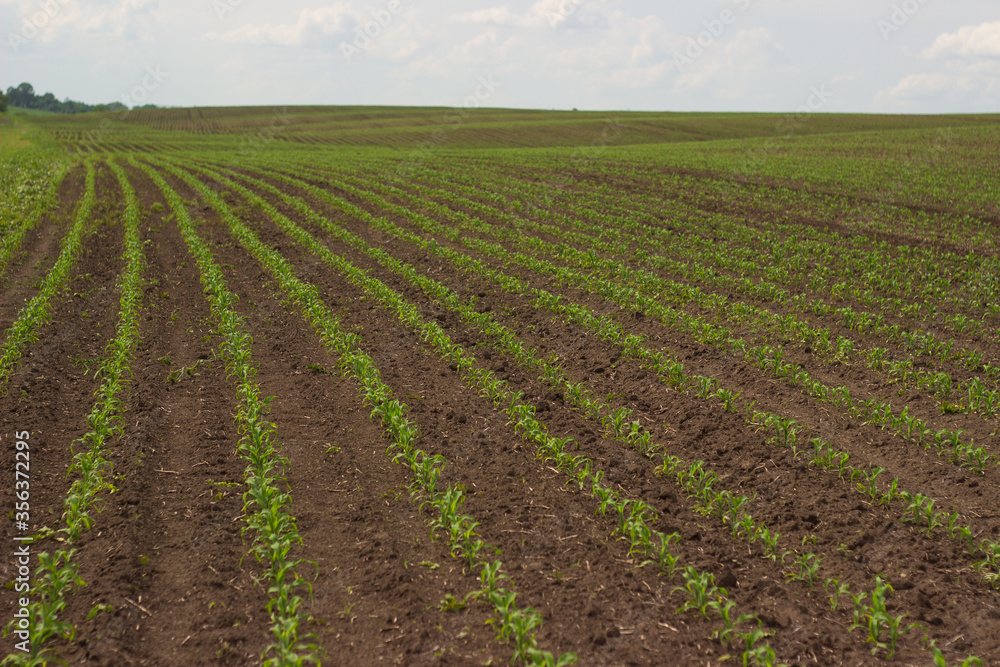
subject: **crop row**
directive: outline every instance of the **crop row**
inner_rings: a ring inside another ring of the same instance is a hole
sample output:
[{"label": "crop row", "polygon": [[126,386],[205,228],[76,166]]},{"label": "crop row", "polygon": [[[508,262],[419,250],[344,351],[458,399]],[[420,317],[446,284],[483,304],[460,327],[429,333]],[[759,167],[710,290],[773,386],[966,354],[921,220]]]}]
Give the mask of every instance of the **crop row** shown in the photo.
[{"label": "crop row", "polygon": [[[969,313],[973,318],[938,313],[934,305],[953,284],[981,285],[974,296],[976,303],[990,301],[996,314],[1000,312],[1000,285],[989,275],[996,262],[976,256],[958,256],[925,248],[893,245],[881,241],[865,249],[863,237],[848,240],[852,248],[844,248],[844,236],[795,224],[778,224],[761,230],[724,214],[709,214],[691,206],[680,206],[659,196],[634,195],[600,185],[559,200],[559,211],[548,210],[546,185],[532,185],[518,179],[513,186],[499,182],[482,189],[483,178],[496,178],[474,170],[468,174],[449,173],[450,188],[477,193],[479,198],[530,217],[542,213],[560,217],[571,226],[584,219],[599,224],[603,234],[613,238],[620,226],[657,237],[674,253],[686,258],[722,259],[722,266],[740,270],[741,275],[781,282],[788,288],[823,290],[839,301],[848,296],[869,307],[878,306],[884,314],[935,319],[959,333],[973,332],[982,326],[983,309],[971,309],[966,299],[949,299],[949,306]],[[657,219],[666,215],[669,221],[663,225],[639,223],[636,218]],[[887,291],[911,302],[906,306],[902,299],[879,294]],[[770,264],[758,264],[760,256],[773,260]],[[572,218],[560,215],[560,209],[572,213]]]},{"label": "crop row", "polygon": [[[697,341],[727,352],[749,364],[773,371],[774,376],[800,387],[809,395],[834,406],[853,416],[892,429],[897,436],[918,443],[926,448],[933,446],[952,463],[969,467],[981,472],[996,458],[982,447],[961,439],[962,432],[949,429],[932,430],[927,420],[909,414],[908,408],[896,414],[888,403],[874,399],[862,400],[852,396],[848,387],[832,387],[812,378],[808,372],[785,360],[782,346],[753,346],[734,336],[731,329],[711,324],[702,317],[689,315],[679,308],[691,299],[700,297],[698,304],[707,309],[718,309],[725,300],[715,295],[704,295],[696,287],[667,292],[662,280],[650,274],[630,271],[613,262],[598,259],[594,254],[570,250],[518,232],[487,224],[466,213],[429,202],[427,206],[445,217],[456,221],[459,229],[475,231],[484,236],[496,237],[516,245],[523,245],[588,270],[599,263],[615,280],[607,280],[594,273],[586,274],[517,252],[509,252],[501,246],[476,239],[465,239],[477,251],[505,261],[511,261],[541,274],[549,274],[562,281],[616,303],[627,309],[636,308],[664,324],[690,335]],[[341,182],[341,187],[363,198],[367,196],[365,192]],[[670,298],[678,308],[662,305],[661,298]],[[386,202],[379,200],[371,203],[384,207]]]},{"label": "crop row", "polygon": [[[649,350],[641,345],[642,341],[638,337],[625,335],[620,326],[605,318],[582,312],[558,296],[546,295],[515,278],[508,277],[494,272],[492,277],[497,284],[507,291],[517,291],[533,300],[535,307],[544,307],[555,312],[568,314],[568,320],[575,324],[589,324],[592,331],[599,337],[621,346],[626,355],[644,360],[671,385],[683,389],[696,387],[700,396],[720,399],[731,409],[740,395],[735,390],[722,388],[714,379],[701,376],[687,377],[683,371],[683,364],[659,352]],[[988,581],[996,583],[997,564],[992,554],[998,552],[998,546],[986,540],[978,548],[974,543],[971,527],[959,527],[957,514],[948,515],[931,512],[933,519],[931,528],[944,524],[947,517],[951,537],[965,541],[970,554],[979,554],[977,565]],[[814,439],[813,443],[817,452],[812,462],[837,471],[838,475],[849,475],[851,486],[860,492],[871,486],[861,485],[857,480],[870,476],[866,471],[847,465],[847,453],[836,451],[821,439]],[[748,424],[755,428],[765,426],[775,431],[777,443],[792,448],[801,427],[791,419],[774,414],[757,412],[745,406]],[[425,230],[444,235],[451,240],[482,249],[481,244],[462,238],[454,231],[450,232],[439,224],[421,216],[409,214],[410,220]],[[920,506],[933,507],[933,499],[899,489],[897,479],[882,496],[887,504],[896,498],[918,498]],[[455,259],[456,265],[466,272],[479,263]],[[407,215],[407,211],[382,202],[381,206],[400,215]],[[296,180],[295,185],[324,196],[322,191]],[[342,201],[334,205],[346,210],[346,203]],[[483,272],[480,263],[478,273],[486,277],[489,273]],[[911,512],[911,502],[902,516]],[[383,223],[379,226],[385,231],[390,226]]]},{"label": "crop row", "polygon": [[[995,387],[1000,379],[1000,368],[987,364],[983,367],[984,353],[975,349],[958,349],[955,340],[939,340],[933,333],[888,322],[885,315],[831,305],[820,299],[810,299],[804,295],[792,296],[789,291],[764,280],[746,278],[746,261],[740,264],[740,279],[704,266],[704,261],[724,256],[725,245],[721,243],[701,244],[681,262],[657,253],[666,246],[677,255],[678,236],[624,218],[617,226],[632,232],[627,236],[612,228],[590,224],[564,216],[577,232],[567,231],[557,226],[532,222],[527,215],[506,212],[499,195],[479,194],[475,188],[458,186],[446,191],[438,188],[413,187],[425,199],[433,198],[450,202],[489,219],[501,221],[514,229],[556,236],[563,241],[553,252],[573,253],[572,243],[582,246],[586,254],[575,253],[612,277],[627,270],[622,262],[623,248],[631,248],[628,254],[638,266],[670,272],[698,285],[708,285],[768,301],[788,310],[785,316],[743,303],[728,304],[718,293],[707,294],[699,287],[660,278],[654,287],[684,296],[703,308],[718,311],[722,316],[744,320],[751,314],[764,330],[792,336],[801,342],[817,344],[817,350],[845,361],[865,352],[849,337],[835,335],[826,327],[812,327],[795,314],[810,313],[820,318],[833,316],[852,332],[876,335],[906,350],[935,357],[944,361],[959,360],[967,370],[981,370]],[[947,372],[933,373],[914,369],[912,358],[891,363],[884,347],[867,350],[868,366],[875,370],[885,369],[893,376],[922,388],[929,386],[946,397],[955,392],[972,391],[967,409],[990,413],[1000,406],[1000,393],[984,391],[983,383],[976,378],[964,383],[953,381]],[[967,333],[980,325],[961,315],[948,318]],[[657,277],[641,269],[633,269],[647,284]],[[621,256],[616,260],[605,259],[595,255],[595,251]],[[772,266],[780,266],[783,255],[776,253]],[[454,192],[463,192],[466,196],[458,199]]]},{"label": "crop row", "polygon": [[38,330],[51,316],[51,300],[67,283],[86,234],[95,199],[95,169],[93,161],[87,161],[85,193],[77,207],[72,227],[66,235],[59,257],[44,279],[40,290],[19,313],[9,329],[0,352],[0,393],[6,393],[6,383],[15,369],[15,365],[26,345],[36,340]]},{"label": "crop row", "polygon": [[[564,382],[567,396],[578,398],[577,404],[593,414],[588,416],[599,417],[607,428],[609,436],[622,440],[654,459],[658,457],[663,460],[662,471],[676,476],[687,492],[697,497],[705,513],[717,513],[724,522],[731,524],[734,536],[742,531],[752,542],[759,538],[770,544],[765,554],[775,559],[776,536],[761,524],[756,524],[744,510],[748,499],[712,488],[717,476],[704,468],[702,461],[685,467],[677,457],[664,457],[660,452],[661,446],[650,444],[649,436],[636,421],[626,425],[627,410],[613,411],[600,401],[595,401],[583,385],[572,385]],[[876,589],[872,596],[874,607],[866,608],[881,620],[873,626],[876,631],[871,640],[881,647],[881,634],[886,633],[885,647],[891,652],[899,635],[906,628],[900,628],[898,619],[883,618],[876,602],[884,599],[885,583],[876,581]],[[510,353],[521,362],[541,371],[543,380],[558,383],[561,376],[559,369],[536,359],[531,365],[531,355],[506,332],[487,324],[500,340],[505,340]],[[363,242],[343,230],[339,230],[313,213],[311,217],[330,232],[396,270],[414,276],[411,272],[380,251],[363,248]],[[796,571],[790,572],[789,576],[805,580],[807,573],[810,583],[820,563],[814,554],[802,554]],[[827,580],[836,592],[832,604],[850,588],[834,579]],[[464,307],[463,314],[471,321],[489,321],[488,317]],[[420,281],[428,290],[441,294],[443,287],[434,287],[433,281],[423,277]],[[286,195],[284,199],[307,215],[311,212]],[[368,219],[369,224],[376,223],[384,232],[390,225],[384,221]],[[338,205],[346,211],[352,208],[343,201]],[[855,597],[859,603],[868,596],[859,593]],[[300,187],[306,187],[300,182],[293,182]]]},{"label": "crop row", "polygon": [[[320,334],[325,345],[338,353],[342,370],[360,384],[365,403],[372,407],[372,417],[379,417],[392,442],[386,453],[396,461],[408,464],[416,477],[410,490],[416,501],[434,508],[439,514],[431,523],[433,531],[441,530],[447,534],[452,555],[463,557],[470,569],[477,570],[484,587],[472,597],[483,597],[493,605],[500,630],[499,639],[512,641],[515,646],[515,657],[531,665],[564,665],[576,661],[572,653],[557,657],[538,647],[534,635],[542,621],[540,614],[532,608],[519,609],[516,605],[516,592],[501,584],[510,578],[501,571],[501,561],[482,560],[481,553],[493,551],[477,534],[478,523],[470,515],[462,513],[465,495],[457,484],[439,488],[437,482],[446,463],[442,455],[430,455],[415,446],[419,432],[417,426],[406,418],[408,408],[393,398],[390,388],[382,381],[377,367],[369,356],[360,351],[361,336],[346,332],[320,299],[315,287],[297,278],[291,265],[272,249],[264,245],[253,232],[234,216],[220,197],[195,177],[173,166],[166,166],[168,170],[189,184],[208,200],[225,221],[236,239],[274,276],[283,290],[290,295],[305,317]],[[392,295],[382,295],[391,300]]]},{"label": "crop row", "polygon": [[[737,624],[754,618],[734,616],[732,601],[725,599],[725,590],[714,586],[712,575],[678,565],[677,558],[670,553],[670,546],[678,539],[678,535],[665,535],[650,529],[649,524],[656,520],[656,513],[643,502],[626,499],[603,483],[604,472],[594,469],[593,461],[581,456],[571,456],[568,452],[570,439],[552,437],[534,414],[534,407],[521,401],[521,393],[512,392],[505,381],[496,379],[491,372],[475,367],[475,358],[451,341],[435,322],[425,322],[400,296],[377,281],[367,277],[340,257],[332,254],[300,228],[244,187],[210,172],[205,172],[226,186],[241,193],[263,210],[290,235],[365,289],[366,293],[396,312],[403,322],[413,329],[455,367],[469,386],[477,389],[503,410],[524,438],[535,445],[539,458],[550,461],[578,484],[581,491],[588,490],[599,502],[599,513],[619,516],[616,532],[630,543],[629,553],[644,556],[646,563],[659,565],[671,577],[677,571],[685,580],[685,590],[695,590],[701,602],[693,606],[706,615],[709,609],[717,610],[725,625],[717,634],[726,643],[740,634],[750,644],[745,648],[746,660],[773,660],[773,652],[765,645],[755,645],[763,635],[758,629],[736,634]],[[325,222],[301,202],[262,182],[243,176],[249,181],[272,192],[317,222]],[[344,235],[344,241],[361,248],[364,242],[338,228],[326,226],[330,231]],[[369,252],[380,261],[392,263],[392,258],[369,247]]]},{"label": "crop row", "polygon": [[[75,633],[73,624],[59,619],[66,606],[65,596],[75,586],[85,585],[73,560],[75,545],[81,534],[93,525],[92,511],[99,506],[101,492],[116,490],[111,483],[112,466],[108,458],[110,442],[122,434],[124,406],[121,395],[131,375],[131,364],[138,339],[139,316],[142,309],[142,275],[145,265],[138,228],[140,212],[134,191],[118,164],[110,163],[125,196],[124,226],[125,230],[125,268],[119,281],[120,305],[116,335],[106,348],[107,355],[95,374],[104,379],[96,394],[100,397],[87,417],[88,431],[70,446],[81,445],[85,448],[73,456],[67,475],[75,478],[64,501],[63,527],[58,530],[44,530],[38,537],[56,537],[64,544],[50,556],[46,551],[39,554],[39,565],[29,597],[33,601],[29,608],[31,627],[28,651],[8,655],[3,664],[20,665],[44,664],[48,660],[56,660],[57,650],[47,644],[56,637],[71,641]],[[28,494],[28,482],[17,481],[15,495]],[[13,629],[13,621],[7,630]]]},{"label": "crop row", "polygon": [[[945,360],[957,359],[970,370],[980,369],[984,355],[981,351],[960,349],[954,340],[939,340],[932,332],[888,322],[887,317],[907,319],[928,305],[926,299],[903,306],[901,299],[886,299],[880,314],[832,305],[820,298],[807,298],[805,294],[793,295],[789,288],[815,290],[825,287],[826,281],[812,262],[802,254],[796,237],[781,239],[775,248],[733,247],[724,239],[702,237],[694,234],[678,234],[676,230],[640,223],[631,216],[609,218],[599,215],[600,221],[584,222],[596,215],[581,204],[569,204],[574,215],[540,210],[525,203],[516,190],[505,193],[502,187],[491,193],[469,186],[454,186],[446,191],[414,187],[420,192],[442,198],[457,190],[491,207],[480,209],[492,218],[523,224],[538,216],[554,224],[529,226],[539,231],[552,234],[568,242],[576,242],[656,270],[661,270],[701,285],[713,285],[786,308],[791,313],[811,313],[818,317],[833,316],[851,331],[876,335],[911,351]],[[959,315],[944,315],[944,322],[960,334],[974,337],[981,333],[982,321]],[[830,286],[829,291],[839,302],[854,281],[842,280]],[[996,382],[1000,377],[1000,369],[987,364],[982,371]],[[873,290],[867,290],[860,302],[870,306],[878,296]],[[879,275],[891,275],[873,258],[868,262]],[[789,280],[789,266],[800,272],[796,281]],[[913,371],[918,381],[931,373]],[[568,227],[583,233],[568,233],[560,227]],[[771,261],[765,263],[758,261],[762,254]],[[671,256],[658,254],[668,248]],[[508,208],[514,213],[498,213]]]},{"label": "crop row", "polygon": [[[653,298],[668,299],[679,308],[689,304],[697,305],[702,311],[714,312],[736,324],[750,323],[758,329],[773,330],[813,345],[818,352],[827,354],[839,361],[848,362],[854,355],[853,341],[840,335],[832,342],[828,329],[812,329],[790,315],[783,317],[743,303],[728,303],[726,298],[717,294],[707,294],[699,288],[664,280],[647,272],[625,268],[620,263],[599,258],[592,252],[575,251],[564,246],[553,245],[524,233],[526,225],[521,225],[519,232],[504,233],[493,226],[470,226],[477,221],[461,213],[451,214],[465,227],[527,247],[578,267],[592,271]],[[781,345],[748,347],[745,342],[736,348],[738,355],[749,361],[747,350],[756,353],[757,365],[762,367],[765,360],[760,356],[767,350],[775,357],[768,363],[784,365],[778,376],[792,376],[797,383],[807,388],[812,395],[828,401],[830,388],[823,388],[809,378],[805,371],[781,360],[785,353]],[[945,429],[935,433],[934,442],[939,445],[947,440],[952,460],[960,461],[965,454],[970,464],[980,470],[990,458],[983,449],[960,441],[956,432]],[[970,403],[989,415],[1000,399],[997,392],[990,391],[978,380],[965,387]],[[916,380],[921,386],[932,385],[936,394],[950,397],[952,390],[951,380],[947,373],[917,375]],[[717,345],[717,340],[730,340],[730,330],[714,328],[707,333],[698,327],[687,326],[688,330],[709,344]],[[915,418],[905,411],[895,419],[906,426],[907,435],[915,432],[929,434],[930,428],[926,421]],[[874,350],[868,357],[873,368],[890,367],[900,374],[906,372],[884,361],[881,350]],[[886,402],[865,403],[866,413],[877,412],[884,417],[879,423],[889,424]],[[669,319],[685,317],[679,310],[667,310]],[[852,413],[857,412],[848,395],[847,406]],[[948,412],[957,412],[958,408],[948,405]],[[697,317],[688,321],[700,322],[703,318]]]},{"label": "crop row", "polygon": [[[950,274],[967,279],[970,286],[980,286],[976,276],[996,266],[996,259],[987,254],[946,252],[924,244],[900,244],[872,234],[858,233],[843,234],[839,223],[843,216],[862,217],[855,203],[849,203],[826,219],[827,225],[804,226],[793,214],[791,223],[783,219],[789,210],[806,211],[810,218],[822,218],[838,203],[838,196],[785,187],[751,183],[734,184],[723,179],[716,180],[693,177],[681,177],[658,170],[647,171],[638,165],[620,161],[606,165],[591,163],[586,167],[600,169],[612,177],[596,185],[603,190],[612,192],[617,179],[643,183],[641,197],[657,201],[681,218],[692,214],[716,222],[723,216],[706,216],[706,211],[720,208],[738,211],[751,207],[757,212],[769,209],[778,224],[769,220],[767,225],[751,225],[774,235],[793,234],[809,250],[809,241],[814,240],[827,245],[838,255],[842,254],[849,261],[860,260],[858,264],[841,266],[838,270],[845,279],[857,274],[876,283],[880,282],[869,257],[873,254],[893,276],[908,276],[908,280],[897,285],[901,296],[918,293],[924,289],[920,276],[925,275],[935,283],[934,293],[945,291],[948,287],[941,279]],[[633,205],[634,199],[618,192],[617,201]],[[940,231],[941,217],[933,216],[933,223]],[[820,261],[829,258],[825,250],[815,258]],[[895,213],[907,214],[907,208],[897,207]],[[981,285],[996,287],[995,280]],[[647,196],[650,192],[658,193],[654,199]]]},{"label": "crop row", "polygon": [[167,199],[189,251],[198,264],[201,280],[222,340],[221,351],[228,373],[235,383],[239,400],[236,410],[236,421],[241,435],[238,451],[247,464],[246,473],[247,489],[243,496],[245,524],[244,533],[251,532],[254,554],[265,567],[270,599],[267,605],[275,641],[265,649],[265,656],[274,653],[264,664],[284,667],[317,661],[315,654],[316,646],[298,633],[306,615],[301,609],[303,599],[295,590],[309,585],[296,570],[303,562],[292,557],[291,552],[302,541],[291,508],[292,500],[281,475],[286,463],[274,434],[274,425],[266,420],[270,397],[261,397],[259,388],[254,379],[259,365],[252,359],[252,339],[235,307],[237,298],[228,288],[223,274],[205,241],[198,235],[184,202],[156,170],[147,165],[133,162],[153,180]]},{"label": "crop row", "polygon": [[[501,228],[485,224],[466,214],[454,211],[451,215],[464,229],[471,229],[547,255],[592,273],[567,279],[564,267],[535,262],[531,268],[556,275],[583,289],[611,299],[620,304],[637,303],[660,321],[685,331],[701,342],[723,349],[725,340],[731,353],[763,369],[773,370],[775,377],[787,378],[806,389],[810,395],[844,408],[854,416],[864,419],[875,417],[874,423],[889,427],[922,445],[933,444],[953,462],[969,466],[981,471],[994,457],[981,448],[961,440],[961,432],[948,429],[933,431],[926,420],[909,415],[907,409],[896,415],[889,404],[875,399],[864,401],[852,400],[847,387],[834,389],[812,379],[806,371],[783,359],[785,352],[780,344],[751,346],[741,339],[733,338],[731,329],[707,324],[702,316],[689,316],[679,309],[689,304],[697,305],[702,311],[714,312],[736,324],[749,323],[757,328],[774,329],[815,346],[818,352],[828,354],[846,362],[854,355],[852,341],[842,336],[831,342],[828,329],[813,329],[789,316],[783,317],[743,303],[730,303],[718,294],[707,294],[699,288],[664,280],[650,273],[629,269],[614,261],[600,258],[593,253],[553,244],[526,234],[527,225],[519,225],[520,229],[506,232]],[[1000,399],[997,392],[989,391],[981,382],[972,382],[967,389],[970,402],[989,415]],[[918,375],[917,381],[923,385],[934,384],[935,393],[951,396],[951,376],[939,373],[932,380]],[[589,278],[602,275],[611,280],[613,285],[625,287],[626,291],[615,295]],[[869,355],[875,368],[886,365],[880,355]],[[676,307],[662,308],[651,301],[669,300]],[[532,261],[517,253],[516,258],[523,262]]]},{"label": "crop row", "polygon": [[62,162],[53,171],[48,186],[44,192],[33,198],[29,197],[18,191],[18,199],[29,202],[33,202],[34,206],[18,225],[14,220],[5,228],[0,226],[0,275],[0,279],[4,275],[11,259],[18,251],[26,235],[35,228],[42,217],[53,208],[56,202],[56,195],[70,168],[69,163]]}]

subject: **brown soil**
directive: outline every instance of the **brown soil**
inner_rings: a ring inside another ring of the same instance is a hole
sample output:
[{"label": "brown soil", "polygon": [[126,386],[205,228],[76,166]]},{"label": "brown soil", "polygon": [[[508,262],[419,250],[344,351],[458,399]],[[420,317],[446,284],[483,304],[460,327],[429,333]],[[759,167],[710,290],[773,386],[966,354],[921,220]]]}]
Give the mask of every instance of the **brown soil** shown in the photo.
[{"label": "brown soil", "polygon": [[63,235],[72,223],[76,208],[83,193],[85,182],[85,171],[82,165],[74,168],[66,175],[57,193],[57,204],[38,220],[33,229],[28,232],[0,278],[0,285],[3,289],[0,295],[0,323],[6,328],[16,319],[18,311],[37,293],[40,283],[60,254]]},{"label": "brown soil", "polygon": [[[939,534],[931,541],[893,521],[893,514],[868,506],[847,481],[811,470],[781,450],[765,444],[759,435],[753,450],[730,442],[728,432],[745,430],[738,415],[718,415],[688,399],[672,409],[644,371],[619,362],[614,351],[567,326],[537,315],[527,305],[465,276],[455,275],[449,282],[458,292],[478,293],[482,310],[509,314],[501,320],[528,342],[539,347],[539,357],[554,351],[571,367],[579,368],[573,379],[597,383],[597,394],[609,391],[624,395],[641,420],[651,426],[665,422],[672,426],[656,434],[666,442],[674,443],[689,461],[704,457],[727,481],[727,488],[752,490],[774,507],[758,515],[790,537],[789,544],[818,533],[823,549],[814,549],[829,562],[846,561],[831,567],[831,572],[858,572],[860,585],[878,573],[894,573],[898,605],[907,597],[913,598],[912,618],[928,619],[932,627],[946,622],[932,612],[942,593],[934,592],[935,603],[929,606],[930,593],[949,584],[955,572],[970,571],[971,561],[957,545]],[[986,520],[992,499],[982,500],[983,487],[994,488],[965,472],[952,468],[953,476],[941,477],[942,461],[923,453],[915,460],[913,445],[895,445],[872,452],[870,442],[886,440],[879,430],[862,427],[851,434],[850,420],[842,419],[831,423],[824,435],[857,457],[887,468],[887,474],[899,475],[904,488],[918,488]],[[693,371],[713,374],[725,383],[769,402],[762,407],[791,409],[806,416],[816,412],[815,422],[828,418],[821,407],[813,407],[805,398],[749,369],[738,370],[736,360],[724,359],[705,367],[717,357],[711,351],[642,320],[622,319],[628,330],[647,335],[661,345],[680,351]],[[604,312],[608,310],[603,302],[508,267],[508,271]],[[424,267],[439,281],[451,271],[438,260],[429,261],[403,248],[393,247],[393,255]],[[988,610],[997,596],[974,577],[968,585],[948,592],[961,598],[971,595]],[[991,644],[985,611],[979,620],[961,619],[962,630],[970,620],[984,635],[981,643],[971,642],[972,648]],[[924,563],[917,567],[921,589],[899,580],[913,576],[913,563]],[[891,541],[893,546],[869,547],[875,536]],[[379,236],[351,226],[374,243],[384,243]],[[933,568],[936,574],[928,574],[926,563],[940,564],[949,559],[952,565]],[[965,608],[966,602],[945,603],[945,607]],[[437,314],[439,321],[450,323],[448,317]],[[346,249],[331,246],[335,251],[350,254]],[[852,550],[841,554],[841,543]],[[331,218],[343,217],[328,209]],[[721,429],[719,419],[730,425]],[[987,532],[996,530],[990,521]],[[414,301],[420,296],[406,293]]]},{"label": "brown soil", "polygon": [[[92,528],[78,543],[77,563],[87,587],[70,594],[64,617],[77,627],[77,638],[59,649],[71,665],[256,665],[272,638],[262,571],[242,530],[244,463],[236,456],[235,388],[218,356],[219,338],[193,261],[169,211],[152,211],[167,200],[144,172],[127,170],[145,214],[141,227],[147,263],[140,339],[126,402],[125,436],[113,445],[115,484]],[[450,555],[444,539],[430,539],[429,515],[407,491],[412,474],[385,455],[388,441],[362,404],[355,383],[338,372],[338,360],[197,193],[174,176],[165,176],[190,206],[199,234],[209,242],[251,334],[262,395],[273,397],[270,416],[288,462],[286,478],[303,542],[296,554],[313,587],[305,606],[325,664],[475,665],[508,663],[512,647],[495,641],[489,606],[474,602],[456,613],[440,610],[446,593],[460,599],[477,588],[478,578]],[[468,512],[512,579],[519,605],[536,607],[545,618],[537,640],[546,651],[576,651],[582,665],[737,664],[740,652],[709,638],[719,624],[692,613],[679,614],[682,581],[641,566],[592,498],[537,458],[498,411],[393,315],[291,240],[242,198],[225,194],[233,210],[312,282],[343,324],[364,336],[362,346],[421,429],[420,448],[448,459],[442,481],[466,486]],[[783,548],[812,551],[824,559],[819,573],[870,590],[874,575],[886,576],[896,588],[889,609],[925,626],[953,659],[971,652],[989,660],[1000,656],[994,621],[1000,597],[973,570],[971,560],[942,528],[929,537],[898,520],[900,509],[875,506],[837,475],[813,469],[714,403],[669,388],[614,347],[415,248],[389,239],[291,187],[283,186],[338,223],[469,298],[536,350],[537,356],[558,355],[569,377],[633,413],[672,452],[690,461],[705,460],[724,488],[754,496],[752,514],[782,535]],[[759,616],[781,661],[793,664],[879,665],[860,630],[850,631],[850,600],[833,612],[820,583],[813,587],[786,577],[793,563],[768,560],[712,517],[702,515],[671,479],[658,477],[650,461],[615,441],[476,331],[395,274],[315,228],[273,196],[261,195],[344,257],[394,288],[533,405],[551,434],[572,438],[617,489],[659,511],[658,530],[682,536],[674,551],[682,563],[710,572],[728,589],[738,611]],[[114,334],[122,266],[121,196],[111,171],[101,166],[96,231],[87,240],[70,285],[0,401],[4,443],[15,430],[31,430],[33,528],[58,525],[72,440],[83,434],[97,382],[85,360],[96,358]],[[906,488],[925,492],[971,516],[982,537],[1000,534],[998,473],[978,477],[813,402],[796,390],[647,319],[527,271],[505,266],[503,270],[606,314],[684,359],[687,372],[711,374],[770,408],[822,426],[822,434],[857,460],[882,466]],[[9,310],[27,295],[23,282],[39,265],[57,223],[48,219],[28,244],[0,304]],[[812,365],[805,351],[795,360],[833,384],[850,382],[877,394],[885,390],[860,370]],[[894,664],[927,664],[919,627],[903,638]],[[83,180],[76,169],[60,192],[62,210],[77,196]],[[8,619],[15,603],[11,590],[1,591],[0,608]],[[13,469],[13,447],[2,451],[5,469]],[[98,603],[114,607],[85,621]],[[0,570],[6,582],[13,578],[6,559]],[[33,550],[59,548],[49,540]],[[13,502],[6,484],[1,502]]]}]

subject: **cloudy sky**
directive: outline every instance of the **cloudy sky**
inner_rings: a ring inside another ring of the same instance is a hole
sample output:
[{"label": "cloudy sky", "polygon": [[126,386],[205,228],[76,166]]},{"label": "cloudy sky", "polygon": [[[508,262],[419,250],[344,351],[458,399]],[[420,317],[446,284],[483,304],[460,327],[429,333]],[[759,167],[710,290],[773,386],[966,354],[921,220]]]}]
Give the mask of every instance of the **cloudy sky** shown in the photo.
[{"label": "cloudy sky", "polygon": [[1000,8],[996,0],[629,0],[282,0],[0,0],[0,87],[29,81],[38,91],[91,103],[113,101],[179,106],[311,104],[460,105],[478,90],[483,105],[504,107],[657,110],[790,111],[807,104],[821,111],[890,112],[1000,112]]}]

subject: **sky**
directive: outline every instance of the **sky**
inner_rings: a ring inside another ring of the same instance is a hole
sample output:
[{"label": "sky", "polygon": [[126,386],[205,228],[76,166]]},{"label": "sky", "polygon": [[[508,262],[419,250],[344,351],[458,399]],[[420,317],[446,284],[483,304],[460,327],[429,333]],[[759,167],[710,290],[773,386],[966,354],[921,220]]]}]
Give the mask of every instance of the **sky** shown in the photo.
[{"label": "sky", "polygon": [[129,106],[328,105],[476,106],[548,109],[681,111],[793,111],[903,113],[1000,112],[1000,4],[995,0],[633,0],[374,0],[370,1],[258,0],[0,0],[0,87],[30,82],[38,92],[90,103],[121,101]]}]

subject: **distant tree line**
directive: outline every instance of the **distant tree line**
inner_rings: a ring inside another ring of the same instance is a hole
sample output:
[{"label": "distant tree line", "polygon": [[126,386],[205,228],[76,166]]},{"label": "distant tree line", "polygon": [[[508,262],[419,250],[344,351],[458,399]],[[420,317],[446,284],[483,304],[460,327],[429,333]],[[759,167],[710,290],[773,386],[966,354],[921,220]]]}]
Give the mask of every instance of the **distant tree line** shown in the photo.
[{"label": "distant tree line", "polygon": [[[109,104],[90,105],[80,102],[67,99],[60,101],[50,92],[38,96],[30,83],[25,82],[16,87],[8,87],[5,95],[0,94],[0,112],[5,112],[8,106],[22,108],[69,114],[82,113],[92,111],[120,111],[128,108],[125,104],[116,101]],[[145,107],[156,107],[150,104]]]}]

